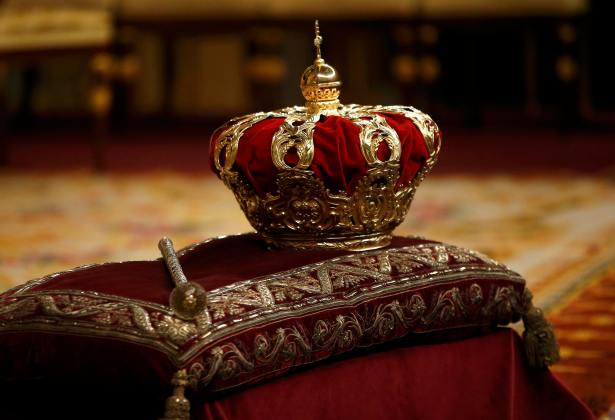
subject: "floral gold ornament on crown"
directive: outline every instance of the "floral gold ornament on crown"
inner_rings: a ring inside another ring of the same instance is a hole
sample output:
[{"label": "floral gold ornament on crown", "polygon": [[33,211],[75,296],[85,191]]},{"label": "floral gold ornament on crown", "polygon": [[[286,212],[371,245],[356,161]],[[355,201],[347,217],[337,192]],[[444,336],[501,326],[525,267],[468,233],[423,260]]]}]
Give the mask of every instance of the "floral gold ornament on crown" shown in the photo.
[{"label": "floral gold ornament on crown", "polygon": [[[212,138],[213,164],[218,175],[233,192],[250,223],[271,245],[301,249],[328,248],[363,250],[382,247],[390,244],[393,229],[403,221],[419,184],[435,164],[441,143],[440,131],[434,121],[427,115],[410,106],[376,106],[342,105],[339,101],[341,82],[338,72],[321,57],[322,36],[316,20],[314,45],[316,50],[316,60],[302,74],[300,83],[301,91],[306,101],[304,107],[297,106],[269,112],[260,112],[232,119],[216,131]],[[334,115],[346,119],[359,128],[359,147],[369,169],[351,192],[331,192],[311,168],[315,153],[314,132],[321,118]],[[248,129],[269,118],[285,118],[271,139],[271,159],[277,171],[275,180],[276,190],[259,195],[253,185],[237,168],[236,161],[242,138]],[[398,134],[381,114],[399,114],[413,123],[422,135],[428,154],[427,159],[409,183],[399,186],[402,145]],[[381,160],[377,154],[382,142],[389,150],[388,158]],[[287,157],[292,152],[297,163],[289,164]]]}]

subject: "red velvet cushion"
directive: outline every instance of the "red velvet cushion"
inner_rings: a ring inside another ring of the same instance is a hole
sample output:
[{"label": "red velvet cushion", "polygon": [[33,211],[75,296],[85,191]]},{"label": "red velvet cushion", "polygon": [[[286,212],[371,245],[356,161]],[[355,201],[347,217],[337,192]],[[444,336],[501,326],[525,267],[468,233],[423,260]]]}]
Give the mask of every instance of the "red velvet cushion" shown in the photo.
[{"label": "red velvet cushion", "polygon": [[82,269],[33,281],[0,295],[0,372],[10,390],[39,383],[95,384],[102,389],[127,387],[161,402],[163,390],[177,368],[187,368],[192,387],[202,396],[282,374],[293,368],[402,338],[409,342],[424,341],[426,337],[449,339],[477,334],[518,319],[525,285],[523,279],[503,266],[474,252],[417,238],[395,238],[389,248],[358,253],[328,250],[298,251],[287,249],[269,250],[254,234],[211,240],[179,254],[187,278],[200,284],[208,291],[210,326],[178,319],[166,305],[173,285],[162,261],[117,263]]}]

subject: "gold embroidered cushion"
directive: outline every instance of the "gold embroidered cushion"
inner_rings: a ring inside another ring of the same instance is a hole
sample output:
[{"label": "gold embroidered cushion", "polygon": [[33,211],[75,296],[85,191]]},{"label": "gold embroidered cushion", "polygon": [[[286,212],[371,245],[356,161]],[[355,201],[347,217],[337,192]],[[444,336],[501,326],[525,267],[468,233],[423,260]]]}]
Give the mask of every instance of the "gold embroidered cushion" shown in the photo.
[{"label": "gold embroidered cushion", "polygon": [[[423,239],[394,237],[390,247],[372,251],[314,250],[270,249],[254,233],[206,241],[177,253],[185,278],[202,286],[207,294],[206,310],[192,320],[181,319],[169,306],[169,297],[174,285],[163,260],[117,263],[80,268],[29,282],[0,295],[0,368],[12,390],[53,383],[88,384],[120,390],[125,387],[133,403],[139,393],[148,400],[154,416],[162,412],[160,405],[172,375],[179,369],[185,369],[189,389],[201,396],[279,375],[294,367],[324,360],[333,356],[395,340],[433,337],[440,340],[475,335],[532,315],[531,299],[522,277],[478,252]],[[554,360],[554,354],[540,350],[534,359],[541,365]]]}]

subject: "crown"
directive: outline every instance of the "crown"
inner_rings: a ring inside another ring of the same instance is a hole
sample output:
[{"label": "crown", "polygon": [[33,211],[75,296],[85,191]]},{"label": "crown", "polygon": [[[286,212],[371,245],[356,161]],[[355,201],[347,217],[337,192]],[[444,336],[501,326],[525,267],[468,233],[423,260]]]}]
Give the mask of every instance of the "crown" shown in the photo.
[{"label": "crown", "polygon": [[315,35],[316,60],[302,73],[300,87],[306,101],[304,107],[296,106],[268,112],[260,112],[232,119],[214,132],[211,139],[210,156],[212,169],[232,191],[251,225],[271,244],[302,249],[319,248],[339,248],[357,250],[372,249],[388,245],[394,228],[403,221],[419,184],[435,164],[441,143],[439,128],[429,116],[412,107],[343,105],[339,101],[341,81],[335,68],[325,62],[321,55],[322,37],[316,20]]}]

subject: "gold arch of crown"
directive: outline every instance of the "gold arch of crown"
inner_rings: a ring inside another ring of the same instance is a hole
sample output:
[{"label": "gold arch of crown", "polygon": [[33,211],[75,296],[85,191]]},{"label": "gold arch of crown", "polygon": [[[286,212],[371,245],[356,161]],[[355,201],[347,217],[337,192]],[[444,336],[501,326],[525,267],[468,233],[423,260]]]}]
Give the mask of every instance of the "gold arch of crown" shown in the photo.
[{"label": "gold arch of crown", "polygon": [[[299,248],[324,247],[366,249],[386,245],[390,240],[392,231],[405,217],[417,187],[436,162],[441,143],[441,137],[437,125],[429,116],[412,107],[394,106],[367,106],[349,105],[333,110],[309,114],[304,107],[293,107],[270,112],[260,112],[232,119],[221,128],[214,151],[214,163],[224,183],[232,190],[251,225],[271,243]],[[315,126],[321,115],[338,115],[359,126],[360,149],[368,165],[368,173],[359,181],[352,195],[330,192],[309,168],[314,158],[314,144],[313,137]],[[272,138],[271,153],[273,162],[279,172],[276,179],[277,191],[260,197],[234,168],[241,137],[250,128],[266,118],[286,118]],[[429,156],[425,163],[409,184],[396,190],[401,152],[401,143],[398,135],[378,113],[400,114],[412,121],[423,135]],[[378,146],[384,142],[391,153],[386,161],[381,161],[377,155]],[[299,159],[292,167],[285,159],[292,149]]]}]

